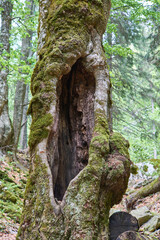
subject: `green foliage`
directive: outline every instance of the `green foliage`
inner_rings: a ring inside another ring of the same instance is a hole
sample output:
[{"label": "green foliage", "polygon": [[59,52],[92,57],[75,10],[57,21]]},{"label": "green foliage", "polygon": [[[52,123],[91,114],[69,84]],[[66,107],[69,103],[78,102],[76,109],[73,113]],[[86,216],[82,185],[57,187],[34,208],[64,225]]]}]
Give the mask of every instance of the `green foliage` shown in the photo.
[{"label": "green foliage", "polygon": [[146,159],[152,158],[155,148],[159,157],[160,152],[158,145],[160,139],[159,124],[160,114],[159,101],[160,97],[159,92],[159,80],[160,74],[159,67],[160,57],[159,53],[160,37],[160,15],[160,3],[157,1],[145,1],[131,0],[121,1],[113,0],[110,21],[104,39],[104,47],[110,68],[110,73],[113,89],[113,126],[115,130],[122,133],[130,142],[130,150],[131,160],[138,162],[146,161]]},{"label": "green foliage", "polygon": [[[12,177],[11,179],[8,174],[14,171],[15,174],[18,174],[18,170],[16,167],[15,170],[13,170],[14,166],[15,165],[11,164],[10,165],[6,170],[0,170],[0,217],[3,217],[11,219],[16,222],[20,222],[21,213],[23,205],[23,201],[22,200],[25,186],[24,183],[20,184],[17,184]],[[0,160],[0,161],[4,161],[5,160]]]},{"label": "green foliage", "polygon": [[[14,103],[14,99],[16,83],[19,79],[23,81],[27,84],[30,84],[30,81],[34,66],[36,61],[37,39],[38,12],[38,0],[34,0],[35,8],[33,14],[29,17],[28,15],[30,11],[29,7],[31,7],[27,1],[27,0],[23,1],[21,0],[19,1],[13,0],[13,10],[12,21],[10,41],[11,46],[10,47],[10,59],[3,62],[3,66],[6,65],[10,66],[9,67],[9,71],[10,71],[8,78],[9,92],[9,107],[11,119],[12,119],[13,113]],[[31,33],[33,35],[32,40],[32,44],[30,48],[30,56],[27,60],[27,62],[24,61],[23,58],[21,51],[22,41],[22,39],[30,36]],[[0,58],[0,64],[1,62],[1,56]],[[28,8],[27,6],[28,3]]]},{"label": "green foliage", "polygon": [[147,162],[153,165],[154,169],[155,169],[155,173],[159,173],[157,174],[160,175],[160,159],[147,159]]},{"label": "green foliage", "polygon": [[112,46],[108,45],[110,44],[106,42],[105,44],[104,42],[104,46],[103,44],[106,54],[106,56],[109,57],[109,55],[113,55],[111,54],[118,55],[124,57],[126,57],[131,54],[133,54],[132,50],[130,48],[126,47],[127,48],[120,46],[122,45],[115,44],[117,45]]}]

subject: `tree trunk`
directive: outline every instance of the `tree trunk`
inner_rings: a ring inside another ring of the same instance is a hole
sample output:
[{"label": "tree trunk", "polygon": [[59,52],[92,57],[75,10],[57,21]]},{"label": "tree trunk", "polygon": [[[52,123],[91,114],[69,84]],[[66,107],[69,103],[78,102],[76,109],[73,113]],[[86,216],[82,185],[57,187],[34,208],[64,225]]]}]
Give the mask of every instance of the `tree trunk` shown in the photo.
[{"label": "tree trunk", "polygon": [[[13,118],[14,138],[14,155],[16,159],[16,154],[18,146],[21,129],[23,113],[25,96],[26,90],[26,86],[25,79],[23,76],[22,79],[18,80],[16,85],[16,89],[14,101],[14,111]],[[22,54],[21,60],[28,64],[28,57],[30,56],[31,48],[31,42],[33,33],[32,30],[28,30],[28,33],[25,38],[22,39],[21,56]],[[34,8],[34,0],[27,0],[26,2],[26,6],[29,10],[28,15],[27,13],[26,18],[31,16],[33,14]],[[24,75],[23,71],[22,74],[23,75]]]},{"label": "tree trunk", "polygon": [[26,88],[24,103],[23,112],[22,123],[21,128],[20,143],[20,148],[22,149],[26,149],[27,147],[27,139],[28,141],[27,132],[27,116],[28,104],[29,98],[28,100],[29,89],[29,85],[27,85]]},{"label": "tree trunk", "polygon": [[127,187],[130,169],[130,164],[128,150],[128,143],[119,133],[110,133],[108,126],[110,107],[110,84],[105,56],[102,46],[102,35],[105,30],[110,8],[110,0],[94,0],[92,4],[87,1],[61,1],[57,0],[51,1],[40,1],[39,38],[39,59],[34,70],[32,77],[31,90],[33,95],[28,112],[32,114],[32,121],[29,142],[31,154],[31,167],[26,189],[23,213],[17,239],[29,240],[42,239],[61,239],[65,240],[70,239],[103,240],[109,238],[108,221],[110,207],[119,202]]},{"label": "tree trunk", "polygon": [[[109,66],[109,71],[112,72],[113,68],[113,56],[111,52],[109,59],[108,57],[107,62]],[[112,130],[113,118],[113,114],[112,107],[110,107],[110,118],[109,123],[110,121],[109,126],[110,130]],[[113,38],[112,34],[113,35],[112,33],[107,33],[107,37],[109,45],[112,47],[113,45],[112,41],[113,41],[112,37]],[[110,91],[110,97],[112,103],[112,87]]]},{"label": "tree trunk", "polygon": [[8,60],[9,62],[10,44],[9,40],[10,38],[11,21],[12,11],[12,4],[10,0],[2,0],[0,4],[0,7],[3,9],[1,13],[1,21],[0,42],[0,55],[2,56],[3,60],[0,61],[0,153],[8,147],[12,147],[13,141],[13,130],[10,118],[9,119],[8,108],[8,90],[7,79],[9,72],[9,65]]},{"label": "tree trunk", "polygon": [[116,213],[112,214],[109,220],[110,238],[110,240],[116,240],[118,236],[124,232],[128,231],[132,231],[137,232],[139,228],[138,221],[135,217],[130,214],[126,212],[122,212],[120,211],[118,212],[114,212]]},{"label": "tree trunk", "polygon": [[160,191],[160,177],[159,177],[152,182],[145,186],[140,189],[141,190],[136,191],[129,196],[126,200],[126,206],[128,211],[131,211],[133,209],[136,202],[138,200],[148,196],[151,194],[155,193]]},{"label": "tree trunk", "polygon": [[[157,154],[156,141],[157,143],[156,138],[156,127],[155,122],[156,121],[152,120],[152,124],[153,134],[154,148],[154,155],[153,153],[154,159],[157,159]],[[152,112],[154,115],[154,100],[155,99],[151,98],[151,104]],[[154,88],[152,86],[151,84],[151,88]]]},{"label": "tree trunk", "polygon": [[132,231],[127,231],[125,232],[118,236],[119,237],[115,240],[148,240],[151,239],[146,236],[143,236],[139,233]]}]

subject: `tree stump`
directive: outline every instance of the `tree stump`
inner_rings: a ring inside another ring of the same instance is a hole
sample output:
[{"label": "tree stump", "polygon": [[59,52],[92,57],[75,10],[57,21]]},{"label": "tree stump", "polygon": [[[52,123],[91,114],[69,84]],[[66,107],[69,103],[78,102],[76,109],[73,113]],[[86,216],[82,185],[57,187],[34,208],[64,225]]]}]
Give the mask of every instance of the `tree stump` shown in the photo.
[{"label": "tree stump", "polygon": [[[110,240],[114,240],[118,239],[117,237],[124,232],[129,231],[133,231],[137,232],[139,228],[138,222],[137,219],[130,214],[126,212],[117,212],[113,214],[112,214],[109,220],[110,238]],[[120,237],[119,239],[121,239]],[[123,237],[122,239],[124,239]]]},{"label": "tree stump", "polygon": [[124,232],[118,236],[119,237],[115,240],[147,240],[150,238],[142,236],[141,234],[134,231],[127,231],[125,232]]}]

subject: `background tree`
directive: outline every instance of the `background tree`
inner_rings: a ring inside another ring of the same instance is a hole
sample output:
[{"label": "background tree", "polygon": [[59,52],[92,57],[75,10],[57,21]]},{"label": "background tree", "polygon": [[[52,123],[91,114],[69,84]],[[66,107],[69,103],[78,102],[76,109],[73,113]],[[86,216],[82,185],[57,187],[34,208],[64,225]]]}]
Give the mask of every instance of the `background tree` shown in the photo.
[{"label": "background tree", "polygon": [[1,12],[1,20],[0,41],[0,56],[1,54],[0,61],[0,151],[1,151],[8,147],[11,147],[13,143],[13,131],[11,121],[9,117],[8,110],[8,88],[7,79],[9,72],[9,64],[8,62],[10,55],[9,56],[10,51],[10,34],[12,15],[12,10],[13,6],[11,1],[9,0],[3,0],[0,2]]},{"label": "background tree", "polygon": [[29,85],[26,86],[25,96],[23,110],[22,123],[21,128],[20,143],[20,148],[22,149],[26,149],[28,145],[28,123],[27,125],[28,118],[27,114],[29,99]]},{"label": "background tree", "polygon": [[[27,116],[26,114],[29,102],[30,101],[26,98],[30,98],[29,84],[31,75],[35,64],[37,43],[37,38],[35,32],[37,28],[38,16],[38,5],[37,1],[17,1],[12,1],[12,20],[9,33],[10,35],[10,51],[8,54],[8,59],[5,63],[1,54],[2,63],[8,67],[9,73],[7,78],[9,97],[8,96],[9,104],[9,115],[12,121],[14,126],[15,136],[15,152],[17,148],[22,146],[25,147],[27,146],[28,125]],[[22,145],[18,147],[19,141],[19,133],[22,126],[21,141]],[[25,102],[23,105],[23,99],[24,95],[20,89],[26,90],[25,96],[26,96]],[[25,119],[22,123],[21,120],[22,111],[23,113],[23,119]],[[17,104],[17,99],[19,101]],[[13,112],[15,108],[15,113]],[[16,99],[14,102],[14,98]],[[13,146],[13,140],[12,143]]]},{"label": "background tree", "polygon": [[[27,28],[22,39],[21,54],[21,59],[20,57],[21,65],[23,62],[23,65],[19,66],[21,73],[20,79],[18,80],[16,84],[16,88],[14,100],[14,113],[13,118],[14,138],[14,154],[16,159],[16,154],[18,146],[21,129],[23,116],[23,111],[25,111],[25,113],[24,120],[27,121],[26,115],[27,113],[25,110],[27,106],[28,98],[27,100],[28,93],[27,82],[25,82],[25,76],[27,75],[26,66],[29,65],[28,59],[31,57],[32,53],[32,46],[33,26],[34,22],[32,22],[33,14],[35,10],[35,5],[33,0],[28,0],[30,1],[25,1],[25,8],[26,14],[23,23],[26,27]],[[23,131],[26,129],[27,123],[27,122],[22,123],[25,125]],[[29,22],[30,20],[30,26],[28,23],[27,26],[26,26],[25,22]],[[26,133],[24,133],[24,136],[26,136]]]},{"label": "background tree", "polygon": [[29,111],[32,115],[32,121],[29,142],[31,153],[31,168],[25,194],[24,210],[17,239],[79,239],[108,239],[108,220],[110,207],[119,202],[126,189],[130,170],[130,164],[128,150],[128,143],[120,134],[109,131],[111,101],[110,96],[110,84],[105,56],[102,46],[102,35],[105,30],[110,8],[109,0],[88,2],[84,1],[56,1],[40,1],[39,44],[38,52],[39,58],[33,73],[31,88],[33,96],[30,104]]},{"label": "background tree", "polygon": [[[111,72],[111,79],[113,86],[113,128],[123,133],[125,137],[129,140],[131,146],[130,150],[131,156],[131,160],[145,164],[147,162],[154,165],[159,164],[159,159],[156,158],[159,156],[159,115],[160,111],[159,104],[159,49],[159,20],[160,18],[159,3],[155,1],[143,4],[138,1],[126,1],[122,3],[121,2],[113,1],[113,7],[107,33],[105,34],[104,45],[106,51]],[[136,191],[127,198],[127,208],[132,209],[137,200],[159,191],[160,191],[160,187],[159,168],[156,167],[154,173],[159,176],[154,181],[138,191]],[[112,41],[110,41],[110,37],[112,34]]]},{"label": "background tree", "polygon": [[[152,55],[151,44],[152,46],[155,38],[156,46],[152,48],[152,49],[156,49],[155,59],[158,59],[158,39],[156,36],[158,31],[153,29],[158,29],[159,23],[159,12],[158,3],[145,2],[144,4],[139,0],[129,1],[113,1],[110,21],[107,32],[104,39],[104,45],[108,59],[109,65],[112,58],[111,80],[113,87],[113,129],[122,132],[129,141],[131,146],[130,149],[131,159],[136,162],[146,161],[146,160],[154,157],[153,153],[158,156],[159,152],[158,148],[159,122],[159,103],[158,105],[159,93],[158,88],[159,71],[157,67],[150,59],[149,55],[153,57],[154,53]],[[110,43],[108,38],[112,33],[112,46]]]}]

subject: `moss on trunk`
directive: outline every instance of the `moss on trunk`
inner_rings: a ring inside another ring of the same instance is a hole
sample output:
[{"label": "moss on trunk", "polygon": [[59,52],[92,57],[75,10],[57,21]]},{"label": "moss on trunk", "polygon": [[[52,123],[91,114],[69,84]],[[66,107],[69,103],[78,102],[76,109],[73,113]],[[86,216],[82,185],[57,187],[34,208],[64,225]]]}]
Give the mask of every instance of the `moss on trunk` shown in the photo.
[{"label": "moss on trunk", "polygon": [[110,4],[109,0],[78,1],[74,0],[64,1],[57,0],[51,1],[40,1],[39,40],[39,59],[35,67],[31,82],[31,88],[33,96],[28,112],[32,114],[32,123],[29,143],[31,152],[31,168],[25,194],[24,208],[17,239],[29,240],[41,239],[54,240],[95,239],[104,240],[109,238],[108,225],[109,208],[119,202],[127,187],[130,169],[130,164],[128,150],[128,144],[122,136],[110,132],[109,128],[110,110],[110,83],[105,56],[102,46],[102,36],[104,32],[109,14]]}]

